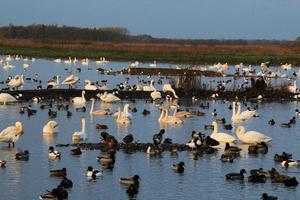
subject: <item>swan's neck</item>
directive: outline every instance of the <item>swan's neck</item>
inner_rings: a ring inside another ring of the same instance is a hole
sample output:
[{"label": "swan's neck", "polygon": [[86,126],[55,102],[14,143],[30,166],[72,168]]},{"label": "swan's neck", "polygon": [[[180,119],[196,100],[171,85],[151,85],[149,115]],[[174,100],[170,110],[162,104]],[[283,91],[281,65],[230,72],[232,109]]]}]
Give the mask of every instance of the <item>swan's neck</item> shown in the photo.
[{"label": "swan's neck", "polygon": [[56,84],[59,85],[59,76],[56,76]]},{"label": "swan's neck", "polygon": [[86,101],[84,93],[82,91],[82,98],[84,102]]},{"label": "swan's neck", "polygon": [[240,114],[241,110],[241,105],[239,103],[238,106],[237,114]]},{"label": "swan's neck", "polygon": [[92,100],[92,106],[91,104],[90,114],[92,114],[94,109],[94,102],[96,101]]},{"label": "swan's neck", "polygon": [[86,122],[84,118],[82,120],[82,128],[81,132],[85,132],[86,128]]},{"label": "swan's neck", "polygon": [[174,110],[173,116],[176,116],[177,110],[177,105]]},{"label": "swan's neck", "polygon": [[242,138],[244,135],[244,130],[245,129],[241,128],[236,131],[236,136],[237,134],[238,138]]},{"label": "swan's neck", "polygon": [[118,114],[117,119],[121,119],[121,108],[119,106],[118,110]]},{"label": "swan's neck", "polygon": [[177,96],[174,89],[171,90],[171,91],[176,99],[179,97]]},{"label": "swan's neck", "polygon": [[164,108],[161,112],[159,119],[160,122],[162,120],[164,116],[165,111]]},{"label": "swan's neck", "polygon": [[234,101],[233,104],[233,109],[232,116],[233,118],[236,114],[236,106]]},{"label": "swan's neck", "polygon": [[128,114],[129,112],[129,105],[127,104],[125,104],[123,111],[124,114]]},{"label": "swan's neck", "polygon": [[167,119],[168,117],[168,109],[165,109],[165,114],[164,119]]},{"label": "swan's neck", "polygon": [[218,132],[218,127],[217,123],[214,123],[214,127],[213,134],[219,133]]}]

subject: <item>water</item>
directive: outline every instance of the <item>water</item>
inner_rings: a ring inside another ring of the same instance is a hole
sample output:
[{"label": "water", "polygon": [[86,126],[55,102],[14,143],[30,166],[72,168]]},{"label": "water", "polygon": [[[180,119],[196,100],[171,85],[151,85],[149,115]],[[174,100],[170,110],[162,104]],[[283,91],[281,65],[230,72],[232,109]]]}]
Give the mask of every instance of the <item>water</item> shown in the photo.
[{"label": "water", "polygon": [[[200,100],[193,104],[190,99],[180,99],[181,108],[196,111],[200,110],[206,113],[203,117],[194,116],[190,119],[186,119],[183,126],[173,126],[163,127],[158,123],[159,111],[158,107],[142,100],[130,101],[122,101],[116,104],[107,104],[96,101],[95,108],[109,108],[115,112],[119,106],[129,103],[131,109],[136,107],[138,112],[133,114],[133,124],[129,126],[117,126],[112,116],[91,118],[89,115],[90,101],[86,103],[87,113],[77,113],[72,105],[70,109],[73,113],[72,117],[68,119],[65,111],[59,111],[56,120],[59,124],[58,133],[54,135],[43,135],[42,130],[43,126],[50,120],[47,114],[48,110],[40,110],[39,105],[28,101],[18,105],[0,106],[0,130],[21,120],[25,127],[25,133],[16,144],[16,148],[8,148],[6,143],[0,143],[0,159],[7,161],[7,167],[0,170],[0,191],[2,199],[38,199],[38,195],[57,186],[61,182],[59,178],[49,177],[49,170],[67,167],[68,176],[74,183],[73,188],[69,191],[70,199],[99,199],[99,197],[109,199],[127,199],[126,188],[119,183],[119,178],[139,174],[142,179],[137,199],[194,199],[198,197],[212,199],[259,199],[263,192],[276,195],[281,199],[298,199],[300,195],[299,188],[288,188],[280,184],[272,184],[269,180],[264,184],[255,184],[237,181],[225,181],[225,174],[231,172],[237,172],[242,168],[248,170],[258,168],[270,169],[274,167],[281,173],[294,176],[300,181],[299,169],[295,168],[286,170],[273,161],[274,154],[285,151],[293,154],[295,159],[299,159],[300,139],[299,131],[300,127],[298,120],[296,124],[289,129],[279,127],[280,123],[287,122],[294,114],[294,110],[300,106],[297,101],[288,101],[268,103],[264,102],[258,103],[259,118],[254,118],[243,123],[246,129],[259,131],[273,138],[270,144],[269,152],[265,155],[251,156],[247,154],[247,145],[238,144],[243,150],[242,155],[232,163],[222,163],[219,159],[223,151],[221,146],[217,154],[204,155],[197,160],[191,159],[191,151],[179,152],[177,157],[171,156],[169,152],[164,152],[161,157],[150,158],[143,152],[128,154],[121,151],[117,152],[115,168],[111,171],[104,170],[104,176],[94,181],[87,180],[85,175],[87,167],[91,165],[96,169],[101,169],[101,165],[96,161],[96,157],[101,153],[97,150],[84,150],[82,155],[77,157],[69,154],[70,147],[61,147],[56,149],[62,153],[62,160],[48,160],[48,146],[63,143],[71,143],[71,137],[74,132],[81,129],[81,117],[85,117],[87,122],[88,142],[100,142],[100,131],[95,129],[96,123],[105,124],[109,127],[108,132],[121,141],[124,136],[130,133],[134,135],[135,141],[144,142],[152,142],[152,135],[156,133],[162,128],[166,129],[165,137],[169,137],[176,143],[185,143],[190,139],[190,135],[193,130],[198,130],[209,136],[211,130],[205,130],[204,125],[209,124],[213,121],[212,112],[215,107],[218,113],[217,118],[225,118],[230,124],[231,112],[228,107],[231,102],[215,101],[208,101],[211,107],[207,110],[201,110],[198,104],[207,102]],[[36,72],[44,87],[46,80],[57,74],[63,77],[70,75],[64,69],[66,64],[56,64],[51,60],[37,59],[35,63],[30,63],[29,71],[23,72],[21,61],[13,61],[16,67],[6,74],[1,70],[0,79],[5,80],[8,74],[12,75],[25,73],[25,77],[34,77]],[[83,67],[81,73],[75,73],[76,66],[69,66],[69,71],[73,71],[81,80],[88,79],[95,81],[107,78],[111,88],[124,79],[124,76],[115,76],[99,75],[95,73],[96,65],[91,63],[91,71]],[[30,117],[19,114],[19,106],[32,104],[33,108],[38,110],[37,114]],[[15,161],[15,155],[18,151],[27,149],[31,153],[29,161]],[[176,174],[171,169],[171,165],[180,161],[184,161],[186,166],[184,174]],[[112,68],[118,70],[131,63],[111,62],[103,68]],[[26,81],[23,89],[31,89],[36,87],[35,83]],[[272,127],[266,123],[273,117],[277,123]],[[151,115],[142,116],[143,109],[151,110]],[[219,125],[220,130],[234,135],[234,131],[223,130]],[[82,81],[77,87],[83,88]],[[135,83],[135,78],[131,78],[131,83]],[[163,67],[170,67],[168,63]],[[150,64],[145,62],[144,67]],[[278,70],[275,66],[272,70]]]}]

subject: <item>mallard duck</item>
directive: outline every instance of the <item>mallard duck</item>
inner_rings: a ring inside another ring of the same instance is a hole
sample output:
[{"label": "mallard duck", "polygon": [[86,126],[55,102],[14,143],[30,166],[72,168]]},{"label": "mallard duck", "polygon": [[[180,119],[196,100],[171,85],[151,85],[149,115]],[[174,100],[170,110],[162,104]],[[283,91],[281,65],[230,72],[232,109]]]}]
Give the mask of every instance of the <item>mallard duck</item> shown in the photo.
[{"label": "mallard duck", "polygon": [[275,154],[274,157],[274,161],[277,162],[283,162],[285,160],[292,159],[292,154],[289,154],[285,152],[283,152],[282,155]]},{"label": "mallard duck", "polygon": [[122,141],[124,142],[122,143],[128,144],[132,143],[134,139],[132,134],[129,134],[125,136]]},{"label": "mallard duck", "polygon": [[62,180],[63,181],[61,181],[59,186],[67,189],[73,187],[73,185],[72,181],[65,176],[64,176]]},{"label": "mallard duck", "polygon": [[126,192],[130,198],[134,197],[137,193],[138,195],[138,186],[137,186],[134,184],[130,184],[126,191]]},{"label": "mallard duck", "polygon": [[50,170],[50,174],[51,176],[62,177],[67,176],[67,172],[66,168],[61,168],[63,169]]},{"label": "mallard duck", "polygon": [[115,162],[115,151],[112,151],[108,154],[103,154],[97,157],[97,160],[102,164],[112,163],[113,165]]},{"label": "mallard duck", "polygon": [[132,184],[138,186],[139,184],[140,179],[139,175],[135,174],[137,175],[132,176],[134,177],[124,178],[120,178],[120,183],[123,184],[130,185]]},{"label": "mallard duck", "polygon": [[16,159],[18,160],[22,160],[26,161],[29,160],[29,151],[27,150],[26,149],[23,153],[22,151],[16,154]]},{"label": "mallard duck", "polygon": [[82,153],[81,149],[79,148],[81,147],[76,147],[78,148],[71,149],[70,152],[71,155],[81,155]]},{"label": "mallard duck", "polygon": [[285,186],[289,186],[287,187],[293,186],[297,186],[298,184],[298,182],[295,177],[288,179],[284,182]]},{"label": "mallard duck", "polygon": [[220,161],[221,160],[223,162],[231,162],[232,163],[234,158],[233,157],[232,155],[228,155],[222,154],[221,157]]}]

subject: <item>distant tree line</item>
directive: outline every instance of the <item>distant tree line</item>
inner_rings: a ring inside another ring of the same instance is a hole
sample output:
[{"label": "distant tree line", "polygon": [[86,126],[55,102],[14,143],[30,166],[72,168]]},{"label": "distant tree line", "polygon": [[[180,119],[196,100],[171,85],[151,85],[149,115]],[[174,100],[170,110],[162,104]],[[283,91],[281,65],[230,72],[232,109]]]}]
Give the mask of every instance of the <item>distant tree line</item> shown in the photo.
[{"label": "distant tree line", "polygon": [[[50,39],[61,40],[89,41],[112,42],[126,42],[149,43],[163,43],[192,44],[216,44],[223,45],[234,44],[238,45],[259,44],[292,44],[296,41],[277,40],[245,40],[241,39],[231,40],[203,39],[183,39],[161,38],[155,38],[148,34],[133,36],[135,35],[130,35],[128,29],[120,27],[89,28],[83,28],[66,26],[35,24],[27,26],[16,26],[11,24],[7,26],[0,27],[0,38],[21,39],[39,39],[46,40]],[[300,42],[300,37],[295,40]]]}]

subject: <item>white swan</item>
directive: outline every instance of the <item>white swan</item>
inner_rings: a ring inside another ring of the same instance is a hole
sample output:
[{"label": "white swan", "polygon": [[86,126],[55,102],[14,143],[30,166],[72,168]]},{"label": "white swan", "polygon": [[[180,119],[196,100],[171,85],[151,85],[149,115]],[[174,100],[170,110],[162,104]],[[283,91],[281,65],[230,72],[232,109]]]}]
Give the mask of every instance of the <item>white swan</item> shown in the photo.
[{"label": "white swan", "polygon": [[58,58],[53,61],[56,63],[61,63],[61,59],[59,58]]},{"label": "white swan", "polygon": [[85,90],[97,90],[97,86],[96,85],[92,85],[90,80],[85,80]]},{"label": "white swan", "polygon": [[99,115],[97,116],[110,115],[111,113],[112,112],[108,109],[103,109],[95,110],[94,112],[94,107],[95,99],[93,98],[91,99],[92,103],[90,111],[90,115]]},{"label": "white swan", "polygon": [[238,109],[236,114],[240,116],[239,117],[243,120],[245,120],[253,118],[253,117],[256,113],[256,110],[253,110],[249,111],[251,110],[246,110],[242,112],[241,111],[241,105],[239,101],[237,104],[238,105]]},{"label": "white swan", "polygon": [[236,141],[236,138],[231,135],[230,135],[226,133],[218,132],[218,124],[214,121],[213,123],[212,121],[213,128],[214,126],[214,129],[211,135],[209,136],[212,138],[218,141],[218,142],[222,142],[227,143],[225,142],[232,143]]},{"label": "white swan", "polygon": [[72,141],[76,142],[77,141],[86,140],[87,138],[86,129],[85,131],[86,127],[86,122],[84,116],[81,120],[82,124],[82,128],[81,131],[74,132],[72,136]]},{"label": "white swan", "polygon": [[89,64],[89,59],[87,58],[83,59],[82,58],[81,64],[84,66],[88,66]]},{"label": "white swan", "polygon": [[266,143],[271,141],[273,139],[259,132],[253,131],[249,131],[245,133],[245,128],[243,126],[239,126],[236,131],[236,134],[239,140],[240,140],[244,143],[251,144],[257,143],[264,142]]},{"label": "white swan", "polygon": [[80,97],[75,97],[72,99],[72,103],[75,104],[85,104],[86,102],[85,96],[85,92],[83,89],[82,94],[82,96]]},{"label": "white swan", "polygon": [[56,128],[58,125],[58,123],[56,121],[52,120],[50,120],[43,128],[43,133],[48,134],[46,133],[51,134],[56,132]]},{"label": "white swan", "polygon": [[66,64],[72,64],[72,60],[70,56],[67,61],[66,59],[64,62]]},{"label": "white swan", "polygon": [[29,68],[29,64],[28,63],[24,63],[23,66],[24,70],[27,70]]},{"label": "white swan", "polygon": [[131,66],[133,68],[138,67],[139,63],[140,62],[136,61],[135,62],[130,64],[130,68]]},{"label": "white swan", "polygon": [[132,123],[131,119],[127,117],[123,116],[122,116],[121,112],[121,108],[119,106],[118,110],[117,114],[118,114],[116,121],[119,125],[120,124],[128,125]]},{"label": "white swan", "polygon": [[17,99],[11,95],[7,93],[0,93],[0,103],[4,104],[4,105],[8,103],[12,103],[17,102]]},{"label": "white swan", "polygon": [[175,91],[170,84],[164,84],[163,87],[163,92],[168,92],[168,91],[173,93],[173,96],[176,98],[180,98],[176,95]]},{"label": "white swan", "polygon": [[119,98],[113,94],[105,92],[103,93],[105,94],[96,95],[101,97],[100,98],[100,99],[105,102],[108,103],[113,103],[121,100],[119,99],[121,98]]},{"label": "white swan", "polygon": [[154,62],[149,65],[151,68],[156,68],[157,67],[156,60],[154,60]]},{"label": "white swan", "polygon": [[[132,119],[132,116],[129,112],[129,105],[130,104],[126,103],[123,108],[123,112],[121,112],[121,117],[126,117],[130,119]],[[119,114],[119,112],[118,110],[115,114],[114,112],[114,118],[117,118]]]},{"label": "white swan", "polygon": [[23,134],[24,130],[23,124],[21,122],[17,121],[15,124],[15,126],[10,126],[1,131],[0,136],[0,142],[4,142],[9,143],[9,147],[10,145],[10,143],[12,143],[14,147],[14,143],[19,140],[19,137]]},{"label": "white swan", "polygon": [[143,86],[143,91],[155,91],[156,90],[154,86],[153,87],[154,80],[151,80],[150,83],[150,85]]},{"label": "white swan", "polygon": [[59,76],[57,75],[52,78],[54,79],[49,80],[47,83],[47,88],[54,88],[58,87],[59,83]]},{"label": "white swan", "polygon": [[14,78],[9,81],[8,85],[10,88],[14,88],[18,89],[19,87],[23,85],[24,82],[23,77],[25,76],[21,75],[16,75]]},{"label": "white swan", "polygon": [[170,124],[179,125],[183,124],[183,120],[182,120],[179,118],[175,116],[169,116],[168,113],[168,109],[164,108],[163,108],[161,112],[161,114],[158,121],[161,123],[166,124]]},{"label": "white swan", "polygon": [[297,82],[296,79],[293,83],[293,85],[289,85],[288,87],[288,91],[291,93],[297,93]]},{"label": "white swan", "polygon": [[79,78],[73,75],[71,75],[67,77],[62,83],[62,84],[66,85],[70,85],[68,86],[70,87],[75,84],[79,81]]}]

